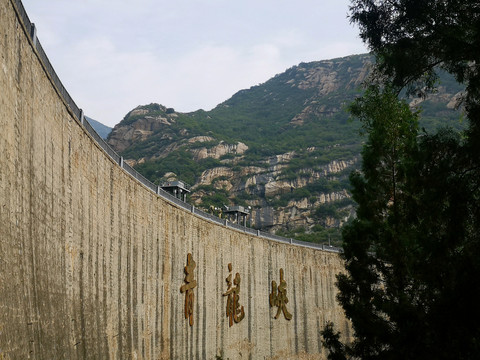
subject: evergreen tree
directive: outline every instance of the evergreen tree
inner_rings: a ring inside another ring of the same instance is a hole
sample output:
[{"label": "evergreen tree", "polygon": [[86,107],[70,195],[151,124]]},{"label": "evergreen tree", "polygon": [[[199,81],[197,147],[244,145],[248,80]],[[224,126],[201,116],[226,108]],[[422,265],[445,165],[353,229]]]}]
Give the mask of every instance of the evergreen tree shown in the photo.
[{"label": "evergreen tree", "polygon": [[[464,101],[468,118],[475,136],[469,139],[476,142],[480,131],[480,3],[476,0],[424,0],[420,1],[404,0],[351,0],[351,21],[359,26],[361,37],[376,56],[379,73],[387,77],[395,86],[408,88],[410,94],[424,95],[435,87],[437,78],[436,70],[442,69],[452,74],[457,81],[466,85]],[[480,151],[478,145],[475,151]]]},{"label": "evergreen tree", "polygon": [[[353,197],[358,204],[357,219],[344,229],[343,238],[347,273],[338,276],[339,300],[355,331],[355,340],[349,344],[342,343],[332,324],[328,324],[322,333],[330,353],[330,359],[478,359],[480,351],[480,311],[477,304],[480,296],[480,110],[480,67],[478,46],[480,42],[480,6],[477,1],[421,1],[399,0],[384,1],[352,0],[352,21],[360,25],[361,35],[375,53],[378,63],[377,82],[384,82],[382,90],[373,85],[351,107],[352,114],[361,120],[368,136],[363,152],[362,172],[351,175]],[[412,90],[433,88],[437,64],[466,84],[465,107],[470,128],[462,135],[446,128],[433,135],[417,132],[416,121],[419,114],[411,112],[405,102],[397,100],[397,95],[405,86]]]}]

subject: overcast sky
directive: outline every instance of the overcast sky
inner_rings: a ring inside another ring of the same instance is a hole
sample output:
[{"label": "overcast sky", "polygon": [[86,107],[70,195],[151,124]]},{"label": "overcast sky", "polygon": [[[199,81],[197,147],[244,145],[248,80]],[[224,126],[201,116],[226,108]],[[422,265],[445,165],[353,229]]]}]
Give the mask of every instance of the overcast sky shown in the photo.
[{"label": "overcast sky", "polygon": [[368,52],[358,36],[358,29],[349,23],[348,16],[349,0],[162,0],[22,0],[31,21],[35,23],[38,37],[58,75],[78,106],[83,109],[86,115],[112,127],[120,122],[127,112],[139,105],[156,102],[181,112],[188,112],[200,109],[209,110],[229,98],[238,91],[264,82],[294,65],[304,62],[322,60]]}]

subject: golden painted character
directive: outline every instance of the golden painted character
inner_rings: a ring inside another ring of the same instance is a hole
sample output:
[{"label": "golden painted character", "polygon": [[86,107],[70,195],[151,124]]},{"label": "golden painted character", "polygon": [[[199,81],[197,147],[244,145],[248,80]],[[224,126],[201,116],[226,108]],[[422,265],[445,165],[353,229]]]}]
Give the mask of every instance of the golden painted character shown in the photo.
[{"label": "golden painted character", "polygon": [[191,253],[188,253],[187,258],[187,264],[184,268],[185,274],[185,280],[186,284],[182,285],[180,289],[181,293],[185,292],[185,318],[188,318],[190,326],[193,326],[194,320],[193,321],[194,298],[194,293],[193,289],[196,287],[197,283],[194,277],[194,270],[196,266],[196,262],[193,259]]},{"label": "golden painted character", "polygon": [[[229,319],[229,326],[233,326],[233,322],[238,323],[243,319],[245,315],[244,311],[244,307],[239,304],[240,283],[241,281],[240,274],[236,273],[235,277],[232,283],[232,275],[231,272],[226,279],[228,287],[227,291],[222,296],[227,296],[226,315]],[[229,262],[228,267],[230,273],[232,270],[232,266]]]},{"label": "golden painted character", "polygon": [[287,286],[286,282],[284,279],[284,272],[282,267],[280,270],[280,283],[277,288],[276,281],[272,281],[272,291],[269,297],[271,307],[278,306],[277,313],[274,318],[277,319],[282,311],[284,316],[287,320],[291,320],[292,316],[288,311],[286,305],[288,303],[287,292],[286,286]]}]

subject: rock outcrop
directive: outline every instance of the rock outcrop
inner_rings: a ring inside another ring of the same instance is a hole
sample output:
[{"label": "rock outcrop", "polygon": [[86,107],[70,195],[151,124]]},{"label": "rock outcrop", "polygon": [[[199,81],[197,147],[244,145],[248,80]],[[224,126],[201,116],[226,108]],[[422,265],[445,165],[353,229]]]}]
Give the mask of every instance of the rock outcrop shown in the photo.
[{"label": "rock outcrop", "polygon": [[220,143],[210,148],[203,147],[203,148],[193,150],[192,152],[194,156],[195,160],[200,160],[210,158],[218,159],[227,154],[242,155],[247,149],[248,151],[248,146],[241,142],[238,142],[234,144],[228,144],[220,140]]}]

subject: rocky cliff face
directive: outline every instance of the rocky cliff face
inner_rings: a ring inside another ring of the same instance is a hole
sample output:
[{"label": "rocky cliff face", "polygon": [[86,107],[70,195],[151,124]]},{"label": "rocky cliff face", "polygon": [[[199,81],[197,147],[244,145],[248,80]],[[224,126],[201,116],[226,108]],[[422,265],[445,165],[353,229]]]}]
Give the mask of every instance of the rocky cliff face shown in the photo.
[{"label": "rocky cliff face", "polygon": [[228,144],[222,141],[221,140],[218,144],[210,148],[203,147],[192,152],[195,160],[200,160],[208,158],[219,159],[223,156],[229,154],[233,154],[234,156],[238,155],[242,155],[247,149],[248,151],[248,146],[241,142],[239,142],[232,144]]},{"label": "rocky cliff face", "polygon": [[[113,130],[108,139],[109,144],[123,155],[128,162],[153,181],[160,184],[168,180],[179,179],[190,183],[192,190],[190,201],[200,208],[220,214],[223,205],[243,205],[251,208],[250,226],[290,236],[305,236],[312,234],[324,234],[307,240],[326,240],[327,229],[337,229],[355,214],[349,191],[348,174],[359,166],[361,139],[358,134],[358,124],[349,122],[345,107],[359,92],[359,87],[368,75],[371,67],[371,59],[367,54],[338,59],[300,64],[273,78],[264,84],[241,91],[209,112],[201,111],[185,114],[158,104],[140,106],[132,110]],[[412,100],[411,106],[423,105],[427,120],[439,115],[443,121],[458,118],[458,113],[453,109],[460,95],[461,88],[447,78],[436,95],[426,100]],[[425,127],[432,127],[433,122],[426,122]]]},{"label": "rocky cliff face", "polygon": [[[192,188],[194,192],[190,200],[197,206],[201,206],[204,196],[211,196],[217,191],[227,191],[230,199],[245,198],[245,202],[251,209],[251,215],[250,220],[253,227],[274,231],[302,227],[309,229],[320,222],[326,227],[340,227],[353,213],[353,208],[350,203],[346,206],[348,210],[343,218],[328,217],[319,222],[315,217],[314,212],[320,205],[332,203],[351,198],[347,189],[338,189],[333,191],[319,192],[316,197],[308,194],[292,197],[288,195],[321,179],[335,179],[356,166],[359,158],[354,158],[347,161],[333,161],[323,166],[319,170],[304,169],[303,176],[291,179],[283,179],[281,169],[287,166],[289,161],[297,156],[293,153],[288,153],[265,160],[269,167],[245,167],[237,171],[229,167],[216,167],[204,171]],[[275,204],[275,200],[283,198],[291,198],[283,204]]]},{"label": "rocky cliff face", "polygon": [[[136,143],[145,141],[155,133],[160,131],[166,129],[175,122],[177,115],[174,113],[166,114],[167,108],[166,108],[158,104],[158,109],[164,113],[162,114],[152,114],[154,110],[140,106],[131,111],[127,116],[131,121],[123,126],[116,126],[110,135],[108,141],[111,146],[119,152],[123,151]],[[169,138],[167,133],[164,138]]]}]

